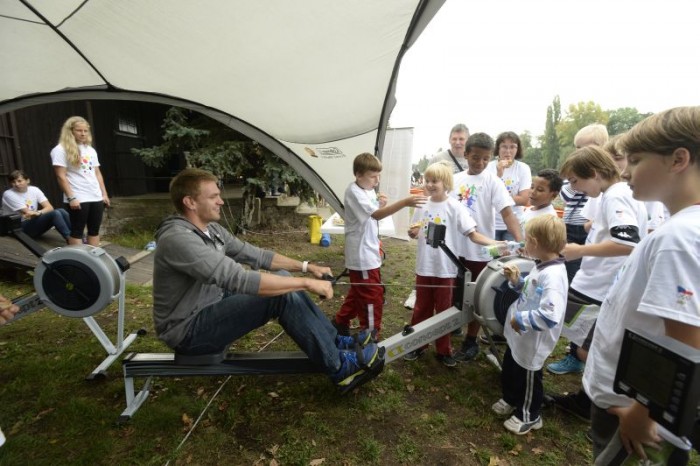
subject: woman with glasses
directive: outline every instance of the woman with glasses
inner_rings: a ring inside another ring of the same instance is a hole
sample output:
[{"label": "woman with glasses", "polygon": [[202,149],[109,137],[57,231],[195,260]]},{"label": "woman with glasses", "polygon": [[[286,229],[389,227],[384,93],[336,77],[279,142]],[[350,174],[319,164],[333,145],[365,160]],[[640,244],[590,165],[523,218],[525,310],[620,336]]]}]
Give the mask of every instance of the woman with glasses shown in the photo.
[{"label": "woman with glasses", "polygon": [[[522,218],[524,207],[528,205],[532,182],[531,170],[529,166],[520,160],[523,156],[520,138],[516,133],[508,131],[500,134],[497,138],[494,151],[496,158],[489,163],[486,169],[494,173],[502,180],[515,203],[511,208],[518,219]],[[500,241],[507,240],[514,240],[513,236],[508,232],[505,224],[500,214],[496,213],[495,219],[496,233],[495,239]]]}]

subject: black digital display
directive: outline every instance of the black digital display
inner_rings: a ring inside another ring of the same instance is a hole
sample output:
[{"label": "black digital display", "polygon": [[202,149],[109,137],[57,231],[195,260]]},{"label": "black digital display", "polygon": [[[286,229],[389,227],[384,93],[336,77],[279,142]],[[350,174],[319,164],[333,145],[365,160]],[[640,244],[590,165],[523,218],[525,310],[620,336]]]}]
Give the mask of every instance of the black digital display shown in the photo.
[{"label": "black digital display", "polygon": [[676,374],[676,364],[656,351],[644,345],[634,345],[624,370],[624,381],[638,392],[663,406],[667,404],[670,399]]}]

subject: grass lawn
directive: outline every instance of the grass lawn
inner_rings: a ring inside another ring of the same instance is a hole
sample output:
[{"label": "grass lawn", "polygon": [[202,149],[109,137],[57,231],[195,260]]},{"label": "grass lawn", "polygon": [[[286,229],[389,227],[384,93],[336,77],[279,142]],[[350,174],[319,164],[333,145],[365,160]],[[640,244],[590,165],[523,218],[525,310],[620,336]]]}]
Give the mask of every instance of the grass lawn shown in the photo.
[{"label": "grass lawn", "polygon": [[[585,465],[592,461],[585,423],[554,410],[544,411],[544,429],[519,437],[508,433],[490,407],[500,396],[499,372],[481,354],[476,361],[449,370],[429,355],[411,363],[400,360],[392,362],[376,380],[341,398],[323,375],[248,376],[156,379],[151,395],[128,424],[116,423],[125,405],[120,363],[111,366],[107,380],[85,381],[84,377],[104,358],[104,351],[81,319],[71,319],[43,310],[0,329],[0,424],[9,441],[0,450],[0,465],[131,465],[135,464],[222,465],[363,465]],[[415,243],[384,238],[387,257],[382,273],[387,289],[383,337],[399,332],[411,317],[402,304],[414,283]],[[326,263],[338,274],[342,269],[343,237],[334,237],[329,249],[309,244],[305,233],[246,235],[245,240],[296,258]],[[127,286],[126,329],[132,331],[144,328],[149,332],[136,340],[129,349],[138,352],[168,351],[154,336],[151,314],[151,290],[147,287]],[[250,351],[295,349],[294,343],[284,334],[267,346],[282,330],[274,321],[237,342],[233,349]],[[555,392],[572,391],[578,388],[581,376],[545,374],[545,389]],[[110,337],[116,335],[116,303],[95,316]],[[30,277],[19,283],[2,280],[0,292],[13,297],[32,291]],[[338,284],[335,298],[318,302],[330,317],[339,307],[347,287]],[[561,343],[552,359],[561,358],[564,349]]]}]

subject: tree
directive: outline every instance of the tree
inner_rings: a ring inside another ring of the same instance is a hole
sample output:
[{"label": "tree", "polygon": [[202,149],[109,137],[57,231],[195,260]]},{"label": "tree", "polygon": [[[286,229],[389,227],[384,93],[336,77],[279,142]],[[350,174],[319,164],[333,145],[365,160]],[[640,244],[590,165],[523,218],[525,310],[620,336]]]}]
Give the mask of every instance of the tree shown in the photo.
[{"label": "tree", "polygon": [[254,198],[265,192],[271,182],[284,183],[289,187],[290,192],[305,200],[315,201],[315,194],[311,186],[288,165],[269,150],[232,129],[210,118],[195,112],[172,106],[167,112],[161,126],[163,130],[163,143],[158,146],[140,149],[132,149],[133,153],[142,158],[145,164],[155,167],[162,166],[174,157],[184,157],[187,166],[209,170],[223,181],[228,180],[244,181],[245,210],[239,222],[242,227],[249,223]]},{"label": "tree", "polygon": [[607,124],[608,133],[611,135],[621,134],[629,130],[636,124],[647,117],[652,115],[652,113],[640,113],[635,107],[624,107],[608,111],[609,117]]},{"label": "tree", "polygon": [[559,96],[555,96],[552,105],[547,108],[547,116],[544,135],[540,138],[541,154],[541,160],[545,168],[556,168],[559,158],[560,151],[559,138],[557,132],[557,127],[561,120],[561,106]]},{"label": "tree", "polygon": [[569,106],[567,114],[556,127],[559,138],[559,143],[561,148],[573,148],[574,137],[579,130],[585,126],[596,123],[607,124],[608,120],[608,113],[601,109],[600,105],[591,101],[587,102],[580,102]]}]

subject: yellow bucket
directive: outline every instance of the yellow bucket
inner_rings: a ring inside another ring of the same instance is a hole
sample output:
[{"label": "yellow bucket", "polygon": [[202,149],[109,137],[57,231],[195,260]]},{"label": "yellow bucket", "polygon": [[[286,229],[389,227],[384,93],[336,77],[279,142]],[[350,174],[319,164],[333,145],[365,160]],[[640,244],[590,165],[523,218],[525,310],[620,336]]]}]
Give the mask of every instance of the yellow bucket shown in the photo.
[{"label": "yellow bucket", "polygon": [[322,234],[321,236],[322,217],[317,215],[310,215],[308,218],[308,226],[311,244],[319,244],[321,239]]}]

